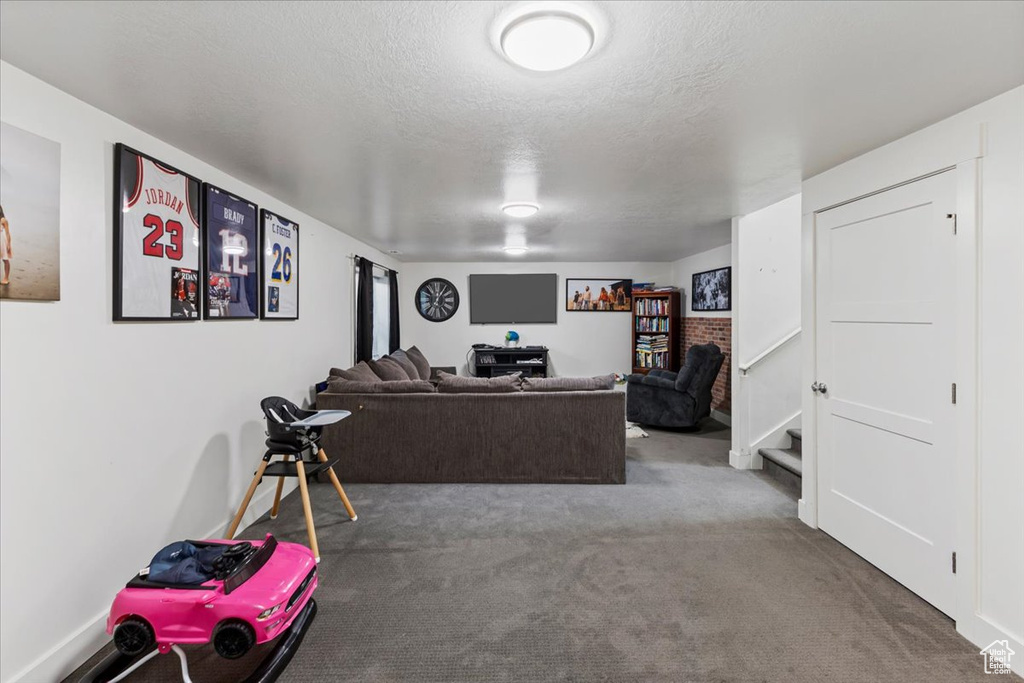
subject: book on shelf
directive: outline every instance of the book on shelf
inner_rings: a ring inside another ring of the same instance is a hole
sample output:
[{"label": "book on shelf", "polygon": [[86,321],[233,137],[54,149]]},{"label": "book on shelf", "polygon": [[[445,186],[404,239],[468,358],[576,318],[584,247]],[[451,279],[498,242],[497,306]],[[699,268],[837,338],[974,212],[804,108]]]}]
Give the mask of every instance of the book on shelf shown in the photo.
[{"label": "book on shelf", "polygon": [[635,303],[635,311],[636,315],[645,316],[665,316],[669,315],[669,302],[667,299],[647,298],[637,299]]}]

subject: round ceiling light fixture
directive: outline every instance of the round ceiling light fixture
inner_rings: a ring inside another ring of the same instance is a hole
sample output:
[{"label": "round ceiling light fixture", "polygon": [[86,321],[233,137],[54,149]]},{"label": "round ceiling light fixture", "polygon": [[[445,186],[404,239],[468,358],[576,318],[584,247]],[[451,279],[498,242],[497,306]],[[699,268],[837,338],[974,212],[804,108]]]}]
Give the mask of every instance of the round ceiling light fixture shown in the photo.
[{"label": "round ceiling light fixture", "polygon": [[535,215],[539,210],[539,206],[535,204],[526,202],[507,203],[501,207],[502,211],[508,216],[516,218],[526,218]]},{"label": "round ceiling light fixture", "polygon": [[530,250],[525,246],[504,246],[503,251],[507,254],[517,256],[526,254]]},{"label": "round ceiling light fixture", "polygon": [[526,69],[543,72],[555,71],[569,67],[584,58],[594,46],[595,34],[591,23],[578,14],[566,10],[552,11],[541,10],[520,16],[507,25],[501,33],[500,40],[501,50],[510,61]]}]

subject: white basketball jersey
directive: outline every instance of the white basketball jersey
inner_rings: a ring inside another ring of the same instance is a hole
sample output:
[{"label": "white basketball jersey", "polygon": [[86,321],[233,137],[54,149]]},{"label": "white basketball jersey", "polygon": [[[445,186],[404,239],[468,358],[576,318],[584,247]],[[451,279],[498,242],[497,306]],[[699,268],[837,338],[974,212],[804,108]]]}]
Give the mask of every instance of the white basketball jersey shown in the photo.
[{"label": "white basketball jersey", "polygon": [[122,226],[122,317],[166,317],[171,315],[172,269],[181,268],[199,271],[199,228],[195,207],[191,206],[188,192],[189,178],[143,157],[137,157],[138,171],[136,186],[125,207]]}]

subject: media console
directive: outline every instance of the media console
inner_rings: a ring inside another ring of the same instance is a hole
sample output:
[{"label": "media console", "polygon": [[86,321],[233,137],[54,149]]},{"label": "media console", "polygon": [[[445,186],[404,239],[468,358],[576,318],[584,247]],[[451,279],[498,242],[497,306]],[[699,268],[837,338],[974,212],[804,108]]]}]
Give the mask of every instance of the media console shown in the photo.
[{"label": "media console", "polygon": [[548,349],[542,346],[512,347],[484,346],[478,345],[473,347],[473,374],[478,377],[493,377],[521,372],[523,377],[546,377],[548,365]]}]

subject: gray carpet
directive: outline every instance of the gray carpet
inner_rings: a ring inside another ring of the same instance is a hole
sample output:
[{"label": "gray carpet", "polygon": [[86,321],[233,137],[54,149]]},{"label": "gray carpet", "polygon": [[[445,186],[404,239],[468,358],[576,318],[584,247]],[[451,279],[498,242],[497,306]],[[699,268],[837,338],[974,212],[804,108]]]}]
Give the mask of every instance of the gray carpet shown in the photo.
[{"label": "gray carpet", "polygon": [[[796,520],[796,502],[785,486],[760,473],[736,471],[728,466],[728,431],[714,423],[702,433],[680,434],[649,429],[650,438],[628,440],[628,485],[622,486],[508,485],[352,485],[347,488],[360,520],[349,523],[330,485],[312,487],[322,555],[318,617],[282,681],[446,682],[453,681],[631,681],[942,682],[987,681],[977,649],[956,634],[951,621],[826,535],[809,529]],[[222,661],[208,648],[190,648],[196,683],[239,681],[255,664],[257,652],[238,662]],[[272,530],[281,540],[306,541],[298,495],[291,495],[276,521],[264,518],[241,535],[252,539]],[[176,682],[175,657],[159,657],[136,680]]]}]

